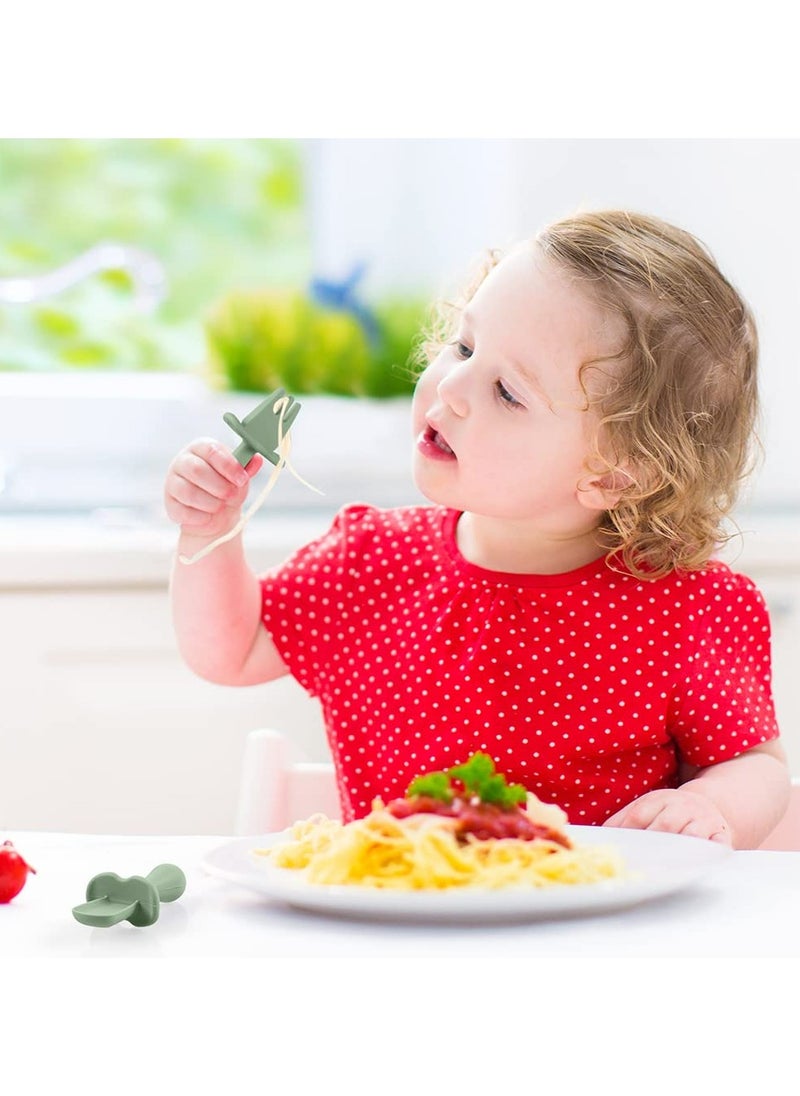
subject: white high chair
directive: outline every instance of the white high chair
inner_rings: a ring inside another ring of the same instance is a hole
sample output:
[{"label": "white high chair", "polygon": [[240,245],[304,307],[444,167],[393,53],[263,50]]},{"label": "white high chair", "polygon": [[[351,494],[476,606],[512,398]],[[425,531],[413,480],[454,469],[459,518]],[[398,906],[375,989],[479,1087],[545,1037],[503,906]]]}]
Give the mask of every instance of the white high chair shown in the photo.
[{"label": "white high chair", "polygon": [[[322,813],[333,819],[341,819],[341,813],[333,766],[331,762],[310,762],[302,758],[300,751],[280,732],[270,729],[261,729],[249,733],[246,740],[235,828],[235,834],[243,836],[258,835],[280,831],[298,820],[306,818],[315,813]],[[782,820],[760,847],[764,850],[783,851],[800,851],[800,777],[792,780],[790,804]]]},{"label": "white high chair", "polygon": [[329,762],[309,762],[302,757],[301,752],[286,736],[273,729],[259,729],[249,733],[246,739],[234,833],[241,836],[258,835],[280,831],[297,821],[321,812],[332,819],[341,819],[341,812],[333,764]]}]

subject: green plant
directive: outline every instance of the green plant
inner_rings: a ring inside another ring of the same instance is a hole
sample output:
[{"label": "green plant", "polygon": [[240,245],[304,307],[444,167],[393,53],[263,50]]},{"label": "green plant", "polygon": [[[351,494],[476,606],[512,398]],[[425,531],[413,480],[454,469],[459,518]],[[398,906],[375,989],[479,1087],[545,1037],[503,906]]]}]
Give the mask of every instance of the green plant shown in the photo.
[{"label": "green plant", "polygon": [[349,312],[317,304],[309,295],[298,291],[262,290],[227,294],[207,318],[205,329],[208,352],[206,365],[210,382],[218,388],[264,392],[281,386],[296,395],[315,393],[380,399],[411,394],[413,381],[408,363],[425,315],[425,306],[410,300],[385,300],[373,309],[378,335],[371,340],[359,320]]},{"label": "green plant", "polygon": [[310,260],[310,236],[303,187],[304,168],[300,142],[288,140],[208,139],[0,139],[0,279],[40,275],[60,266],[104,240],[130,244],[151,253],[164,267],[168,292],[157,311],[147,314],[134,312],[131,282],[125,271],[106,271],[36,304],[23,304],[0,300],[0,370],[49,372],[60,370],[195,370],[203,357],[202,316],[223,292],[257,286],[306,284]]}]

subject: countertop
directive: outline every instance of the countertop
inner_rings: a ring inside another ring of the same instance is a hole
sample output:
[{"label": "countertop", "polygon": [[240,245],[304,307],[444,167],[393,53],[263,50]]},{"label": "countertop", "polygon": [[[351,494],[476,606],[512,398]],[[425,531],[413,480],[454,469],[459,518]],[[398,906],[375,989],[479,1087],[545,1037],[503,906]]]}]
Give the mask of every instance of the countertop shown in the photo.
[{"label": "countertop", "polygon": [[[177,529],[165,521],[144,521],[119,512],[100,512],[90,515],[0,516],[0,590],[45,587],[161,586],[166,585],[177,540]],[[326,510],[304,514],[277,514],[268,519],[254,518],[244,531],[245,542],[254,567],[267,566],[284,558],[295,548],[323,532],[330,525],[332,514]]]},{"label": "countertop", "polygon": [[[492,958],[509,965],[528,957],[701,956],[800,957],[800,852],[736,851],[683,891],[631,907],[601,914],[513,922],[413,923],[356,919],[295,909],[233,883],[207,874],[201,863],[205,855],[230,837],[90,835],[28,831],[4,834],[35,870],[18,896],[0,908],[0,957],[248,957],[403,958],[408,956]],[[177,864],[187,876],[186,892],[176,901],[162,905],[156,924],[138,929],[125,922],[110,928],[89,928],[75,921],[70,910],[84,900],[87,882],[98,873],[112,871],[123,877],[148,874],[159,863]]]},{"label": "countertop", "polygon": [[[144,519],[136,513],[120,509],[68,514],[0,515],[0,588],[9,589],[66,586],[160,586],[166,584],[176,541],[176,528],[161,518]],[[737,519],[743,535],[730,542],[719,555],[736,569],[748,573],[800,574],[800,511],[745,512]],[[327,529],[340,503],[331,503],[318,509],[279,510],[256,514],[244,531],[245,546],[255,569],[275,564],[296,548]]]}]

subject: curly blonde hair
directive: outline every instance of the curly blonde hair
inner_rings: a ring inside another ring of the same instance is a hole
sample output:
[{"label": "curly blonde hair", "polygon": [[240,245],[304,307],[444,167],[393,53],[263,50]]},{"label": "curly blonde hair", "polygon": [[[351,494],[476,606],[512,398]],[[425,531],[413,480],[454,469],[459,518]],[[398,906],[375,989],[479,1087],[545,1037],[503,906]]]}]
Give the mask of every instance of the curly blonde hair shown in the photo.
[{"label": "curly blonde hair", "polygon": [[[580,377],[587,404],[598,417],[597,444],[590,467],[622,485],[618,503],[602,515],[599,533],[611,566],[618,560],[634,575],[648,579],[704,566],[721,543],[732,537],[722,529],[758,451],[757,331],[750,308],[720,271],[709,251],[691,234],[657,218],[631,211],[582,212],[547,226],[533,238],[536,247],[623,324],[624,344],[616,354],[582,363]],[[503,258],[493,250],[459,300],[436,302],[430,325],[418,347],[417,364],[424,368],[453,336],[458,316],[491,269]]]}]

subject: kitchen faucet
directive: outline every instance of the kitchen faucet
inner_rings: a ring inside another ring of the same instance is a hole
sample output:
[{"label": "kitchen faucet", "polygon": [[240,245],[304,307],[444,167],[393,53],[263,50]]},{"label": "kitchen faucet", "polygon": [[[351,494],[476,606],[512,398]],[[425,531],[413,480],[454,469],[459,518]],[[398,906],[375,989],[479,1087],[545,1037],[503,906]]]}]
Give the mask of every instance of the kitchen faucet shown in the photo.
[{"label": "kitchen faucet", "polygon": [[150,253],[129,245],[112,242],[103,242],[91,248],[64,264],[46,273],[4,278],[0,278],[0,303],[25,304],[47,299],[99,272],[106,270],[123,270],[131,276],[134,290],[133,308],[137,311],[144,313],[153,312],[166,296],[166,276],[162,264]]}]

